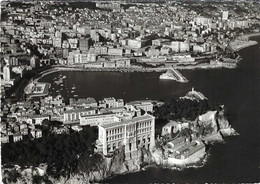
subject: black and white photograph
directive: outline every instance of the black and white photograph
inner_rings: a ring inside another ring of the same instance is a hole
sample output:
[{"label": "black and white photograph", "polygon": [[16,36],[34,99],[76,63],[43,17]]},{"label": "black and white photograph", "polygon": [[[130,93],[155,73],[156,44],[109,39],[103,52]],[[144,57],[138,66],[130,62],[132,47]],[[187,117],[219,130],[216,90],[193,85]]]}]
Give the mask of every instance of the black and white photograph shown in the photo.
[{"label": "black and white photograph", "polygon": [[94,0],[0,0],[1,13],[0,22],[0,67],[0,92],[1,102],[0,183],[7,184],[86,184],[90,183],[113,184],[217,184],[260,183],[260,0]]}]

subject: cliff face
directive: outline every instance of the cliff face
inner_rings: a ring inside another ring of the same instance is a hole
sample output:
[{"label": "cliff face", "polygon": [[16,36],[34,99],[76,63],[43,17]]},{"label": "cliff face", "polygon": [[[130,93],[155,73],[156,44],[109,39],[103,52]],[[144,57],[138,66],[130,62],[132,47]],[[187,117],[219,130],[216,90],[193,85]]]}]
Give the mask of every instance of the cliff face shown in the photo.
[{"label": "cliff face", "polygon": [[227,119],[224,115],[224,110],[220,110],[222,111],[210,111],[200,116],[199,117],[197,121],[197,125],[195,129],[199,136],[203,137],[208,141],[221,141],[224,135],[224,137],[226,136],[237,135],[236,131],[232,128]]},{"label": "cliff face", "polygon": [[[89,172],[82,171],[76,174],[72,174],[68,177],[61,176],[59,179],[55,179],[47,175],[45,171],[41,170],[37,167],[31,167],[28,169],[23,169],[16,167],[10,168],[8,172],[2,173],[3,178],[8,182],[4,183],[18,183],[16,182],[25,183],[33,183],[33,180],[38,179],[40,183],[47,180],[53,183],[70,184],[84,184],[90,182],[97,182],[105,179],[112,176],[131,172],[135,172],[140,170],[142,166],[144,166],[153,162],[151,153],[147,150],[143,149],[138,150],[138,157],[130,160],[125,160],[125,155],[124,146],[114,152],[112,157],[103,157],[101,164],[96,164],[93,168],[89,168]],[[10,181],[16,176],[16,180]]]},{"label": "cliff face", "polygon": [[219,112],[217,117],[216,120],[218,124],[219,130],[219,131],[223,136],[227,136],[238,135],[238,133],[233,129],[229,123],[229,121],[225,118],[224,114],[224,110],[223,110]]}]

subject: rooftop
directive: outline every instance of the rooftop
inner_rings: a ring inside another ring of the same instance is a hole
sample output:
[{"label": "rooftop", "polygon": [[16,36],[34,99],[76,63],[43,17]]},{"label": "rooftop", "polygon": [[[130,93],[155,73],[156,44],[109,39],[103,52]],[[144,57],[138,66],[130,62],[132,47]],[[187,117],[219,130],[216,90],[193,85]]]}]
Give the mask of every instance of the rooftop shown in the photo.
[{"label": "rooftop", "polygon": [[96,108],[88,108],[84,109],[76,109],[65,111],[64,110],[64,114],[69,113],[73,113],[84,112],[96,110]]},{"label": "rooftop", "polygon": [[124,120],[120,122],[116,122],[100,125],[100,126],[104,128],[111,128],[119,126],[121,126],[129,124],[138,122],[147,120],[151,120],[151,118],[155,118],[154,117],[148,114],[145,114],[145,115],[133,118],[134,119],[128,120]]}]

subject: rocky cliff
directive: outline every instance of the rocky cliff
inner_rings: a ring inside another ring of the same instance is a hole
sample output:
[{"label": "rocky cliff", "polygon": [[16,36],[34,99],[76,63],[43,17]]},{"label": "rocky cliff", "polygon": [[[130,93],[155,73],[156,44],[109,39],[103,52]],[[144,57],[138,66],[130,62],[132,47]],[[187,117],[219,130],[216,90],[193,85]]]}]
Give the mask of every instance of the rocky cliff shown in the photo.
[{"label": "rocky cliff", "polygon": [[[201,151],[200,154],[198,154],[193,158],[191,154],[192,159],[186,159],[187,161],[183,162],[174,160],[174,156],[170,163],[176,163],[174,164],[169,164],[169,155],[168,148],[167,144],[177,138],[182,137],[186,138],[186,143],[183,143],[183,146],[193,141],[203,141],[207,145],[211,144],[215,142],[223,142],[225,136],[237,135],[236,131],[232,128],[227,119],[224,115],[224,111],[223,109],[219,111],[209,111],[205,114],[201,115],[194,121],[183,120],[180,122],[181,128],[180,132],[176,136],[175,138],[167,140],[163,138],[159,140],[158,148],[151,152],[152,156],[152,160],[158,165],[164,167],[171,167],[174,165],[174,170],[176,166],[181,168],[202,166],[206,159],[207,158],[206,149]],[[170,154],[173,152],[174,148],[170,148]],[[177,145],[177,150],[179,145]]]},{"label": "rocky cliff", "polygon": [[228,120],[224,115],[224,109],[223,109],[219,111],[209,111],[206,113],[198,117],[198,118],[194,123],[195,125],[193,130],[198,133],[200,137],[201,137],[205,140],[210,141],[219,141],[223,140],[223,137],[228,136],[236,135],[238,134],[231,126]]},{"label": "rocky cliff", "polygon": [[232,128],[227,119],[228,118],[225,118],[224,114],[224,110],[221,111],[220,112],[219,110],[218,115],[216,119],[217,123],[218,123],[219,131],[223,136],[227,136],[238,135],[238,133],[234,130],[236,129]]},{"label": "rocky cliff", "polygon": [[11,168],[7,169],[2,169],[3,182],[8,183],[41,183],[46,182],[66,184],[76,184],[74,183],[80,184],[92,182],[97,182],[116,175],[139,171],[143,166],[153,163],[152,157],[150,152],[144,149],[138,149],[138,157],[130,160],[125,160],[125,154],[124,147],[121,148],[116,150],[115,151],[112,156],[108,157],[104,157],[103,155],[99,155],[102,157],[102,161],[93,165],[92,168],[87,168],[87,170],[81,171],[77,173],[72,174],[68,177],[61,176],[58,180],[46,174],[46,167],[45,169],[38,167],[20,168],[19,166],[15,166]]}]

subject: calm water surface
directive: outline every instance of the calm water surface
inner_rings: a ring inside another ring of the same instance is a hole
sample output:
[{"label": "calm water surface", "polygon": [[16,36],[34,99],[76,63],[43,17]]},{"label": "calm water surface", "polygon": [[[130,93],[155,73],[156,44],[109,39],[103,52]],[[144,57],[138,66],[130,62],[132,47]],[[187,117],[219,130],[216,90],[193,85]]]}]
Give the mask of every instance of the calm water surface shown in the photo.
[{"label": "calm water surface", "polygon": [[[232,182],[236,183],[241,182],[260,182],[260,176],[259,170],[260,162],[260,138],[259,134],[260,114],[260,52],[259,45],[241,50],[240,55],[244,58],[238,68],[233,70],[225,69],[180,71],[190,82],[183,84],[172,81],[159,81],[159,73],[133,73],[99,72],[61,72],[51,74],[42,78],[41,81],[52,82],[51,94],[55,96],[60,93],[66,100],[78,94],[78,97],[93,97],[97,100],[112,96],[116,98],[122,98],[126,101],[141,99],[146,99],[165,100],[173,98],[177,98],[184,95],[194,86],[196,90],[200,91],[208,98],[216,102],[224,104],[228,110],[230,117],[230,122],[235,129],[240,133],[240,136],[225,138],[226,144],[217,144],[212,147],[210,151],[210,156],[205,166],[201,168],[191,168],[180,171],[158,168],[150,168],[144,171],[115,177],[104,182],[111,183],[197,183],[213,182],[228,183]],[[55,84],[53,79],[60,75],[68,77],[63,80],[63,86],[59,86]],[[259,37],[253,39],[260,41]],[[73,91],[72,87],[77,87]]]}]

